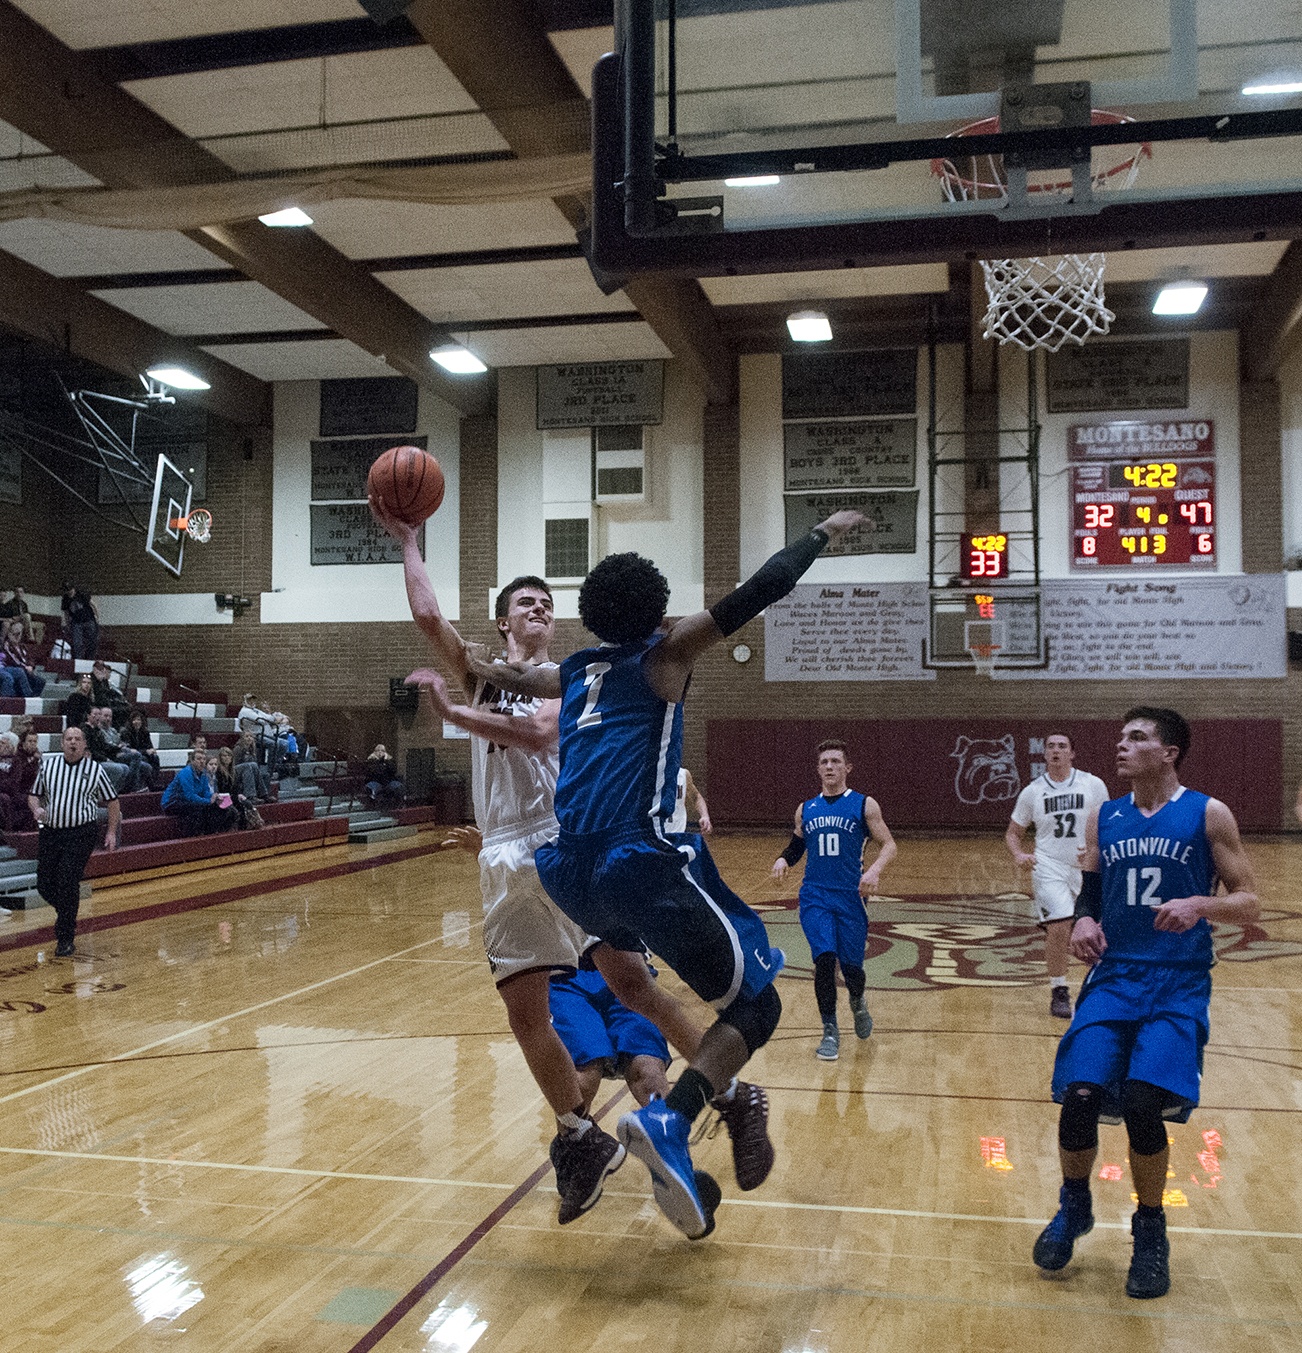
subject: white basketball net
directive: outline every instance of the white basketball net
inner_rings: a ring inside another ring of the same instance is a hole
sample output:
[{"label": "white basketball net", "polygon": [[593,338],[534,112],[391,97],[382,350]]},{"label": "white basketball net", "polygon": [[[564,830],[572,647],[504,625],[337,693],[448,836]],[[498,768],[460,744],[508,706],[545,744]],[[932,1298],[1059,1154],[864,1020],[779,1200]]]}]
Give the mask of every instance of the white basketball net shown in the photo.
[{"label": "white basketball net", "polygon": [[198,543],[208,543],[211,538],[212,516],[205,509],[197,509],[190,513],[186,521],[185,529],[190,537]]},{"label": "white basketball net", "polygon": [[988,299],[982,335],[1005,344],[1011,342],[1029,351],[1039,348],[1055,353],[1066,342],[1083,344],[1089,336],[1106,334],[1115,315],[1104,304],[1105,254],[1093,253],[1086,255],[1062,255],[1052,258],[982,260]]}]

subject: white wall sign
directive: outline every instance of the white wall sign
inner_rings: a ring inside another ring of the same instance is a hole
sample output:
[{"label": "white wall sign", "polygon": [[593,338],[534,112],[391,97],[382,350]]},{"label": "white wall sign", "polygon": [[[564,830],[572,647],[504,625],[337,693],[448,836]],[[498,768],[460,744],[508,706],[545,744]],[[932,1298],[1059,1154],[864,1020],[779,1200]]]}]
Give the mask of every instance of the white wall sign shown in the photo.
[{"label": "white wall sign", "polygon": [[659,360],[642,360],[568,364],[536,367],[536,424],[538,429],[647,424],[660,424],[663,416],[663,362]]},{"label": "white wall sign", "polygon": [[1042,587],[1043,627],[1048,640],[1049,666],[1043,670],[995,669],[996,679],[1080,679],[1138,681],[1149,679],[1282,678],[1286,676],[1285,580],[1282,574],[1124,580],[1104,582],[1046,581]]},{"label": "white wall sign", "polygon": [[765,681],[934,680],[936,674],[921,667],[922,644],[929,631],[928,585],[920,583],[801,585],[765,612]]}]

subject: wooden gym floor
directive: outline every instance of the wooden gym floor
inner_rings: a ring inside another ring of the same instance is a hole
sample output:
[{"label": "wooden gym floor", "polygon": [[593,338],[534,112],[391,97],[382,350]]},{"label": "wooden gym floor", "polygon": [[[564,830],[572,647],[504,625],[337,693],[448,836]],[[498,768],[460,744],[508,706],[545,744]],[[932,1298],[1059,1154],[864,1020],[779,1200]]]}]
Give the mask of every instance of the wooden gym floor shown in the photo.
[{"label": "wooden gym floor", "polygon": [[[1172,1293],[1143,1304],[1124,1297],[1130,1190],[1121,1128],[1105,1128],[1094,1188],[1098,1224],[1061,1277],[1043,1278],[1029,1261],[1032,1241],[1057,1202],[1056,1117],[1047,1082],[1060,1023],[1049,1018],[1037,938],[1000,838],[904,839],[886,900],[874,904],[870,997],[876,1032],[860,1045],[842,1004],[842,1058],[828,1065],[813,1058],[818,1022],[798,927],[766,871],[784,837],[735,836],[713,843],[724,874],[765,916],[790,958],[781,1029],[753,1065],[753,1078],[770,1087],[777,1166],[761,1191],[738,1195],[723,1133],[695,1150],[726,1191],[714,1236],[696,1245],[679,1237],[653,1207],[643,1166],[630,1159],[590,1215],[562,1230],[544,1151],[553,1129],[510,1036],[481,955],[475,862],[459,852],[429,853],[433,840],[316,851],[96,892],[75,961],[53,961],[48,910],[0,924],[0,1351],[40,1353],[178,1348],[214,1353],[416,1353],[579,1348],[805,1353],[855,1349],[1063,1349],[1087,1342],[1111,1350],[1290,1351],[1302,1346],[1302,1174],[1293,1153],[1301,1124],[1302,840],[1250,841],[1267,913],[1261,931],[1221,933],[1203,1107],[1171,1136]],[[631,1101],[610,1081],[597,1101],[608,1127]]]}]

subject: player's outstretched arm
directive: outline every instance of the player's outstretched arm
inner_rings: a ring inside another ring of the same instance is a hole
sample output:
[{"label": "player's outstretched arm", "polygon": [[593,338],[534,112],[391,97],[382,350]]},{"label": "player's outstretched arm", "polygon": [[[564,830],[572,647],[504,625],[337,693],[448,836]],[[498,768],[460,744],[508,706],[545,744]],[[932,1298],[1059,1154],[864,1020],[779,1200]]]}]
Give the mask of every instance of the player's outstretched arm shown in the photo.
[{"label": "player's outstretched arm", "polygon": [[869,796],[864,799],[864,823],[872,839],[879,844],[878,853],[872,864],[862,875],[859,887],[860,896],[866,898],[879,890],[881,875],[898,854],[897,847],[892,835],[884,820],[880,807],[875,799]]},{"label": "player's outstretched arm", "polygon": [[405,585],[413,620],[426,636],[437,654],[457,679],[465,684],[468,674],[464,642],[458,631],[443,616],[419,549],[417,528],[392,516],[382,498],[373,495],[368,499],[373,516],[402,548]]},{"label": "player's outstretched arm", "polygon": [[1230,809],[1222,802],[1210,798],[1206,808],[1205,828],[1217,874],[1226,891],[1224,895],[1175,899],[1165,903],[1154,912],[1154,929],[1176,932],[1188,931],[1201,918],[1245,924],[1258,920],[1260,912],[1254,872],[1241,840],[1236,821]]},{"label": "player's outstretched arm", "polygon": [[793,834],[787,846],[775,861],[771,869],[771,876],[775,879],[782,879],[790,867],[799,862],[806,850],[803,835],[803,824],[802,805],[797,805],[794,816]]},{"label": "player's outstretched arm", "polygon": [[476,643],[466,643],[464,647],[465,662],[471,675],[482,679],[501,689],[524,695],[546,699],[559,699],[563,693],[559,668],[492,658],[485,647]]},{"label": "player's outstretched arm", "polygon": [[555,745],[559,737],[559,700],[546,701],[533,715],[520,717],[454,702],[451,698],[447,684],[438,673],[426,668],[413,671],[404,684],[413,685],[428,693],[440,717],[498,745],[517,747],[529,752],[540,753]]},{"label": "player's outstretched arm", "polygon": [[770,557],[752,577],[708,609],[679,619],[647,659],[646,673],[653,690],[662,699],[672,702],[681,700],[695,661],[704,651],[760,614],[767,606],[787,595],[828,544],[868,520],[855,509],[842,509],[812,529],[810,533]]},{"label": "player's outstretched arm", "polygon": [[1085,844],[1079,855],[1082,872],[1082,887],[1077,899],[1076,918],[1071,934],[1070,947],[1072,955],[1079,961],[1091,967],[1100,960],[1108,945],[1100,922],[1101,908],[1101,894],[1100,859],[1098,845],[1098,810],[1096,806],[1088,815],[1085,826]]}]

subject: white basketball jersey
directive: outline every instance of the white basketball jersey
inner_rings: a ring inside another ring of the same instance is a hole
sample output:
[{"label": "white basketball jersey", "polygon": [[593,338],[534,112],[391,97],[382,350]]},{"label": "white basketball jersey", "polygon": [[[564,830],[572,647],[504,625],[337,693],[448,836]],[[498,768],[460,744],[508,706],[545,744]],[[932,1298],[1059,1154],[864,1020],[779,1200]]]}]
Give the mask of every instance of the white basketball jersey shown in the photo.
[{"label": "white basketball jersey", "polygon": [[[488,739],[471,734],[472,790],[476,822],[487,843],[525,836],[555,824],[554,801],[559,765],[559,750],[557,744],[540,753],[495,743]],[[536,713],[545,702],[542,698],[511,694],[478,680],[474,693],[474,706],[522,719]]]},{"label": "white basketball jersey", "polygon": [[1034,849],[1037,860],[1052,860],[1076,869],[1078,852],[1085,844],[1085,825],[1088,817],[1111,796],[1104,782],[1093,774],[1073,768],[1065,781],[1054,781],[1045,772],[1022,790],[1012,814],[1012,820],[1022,827],[1033,825],[1035,829]]}]

